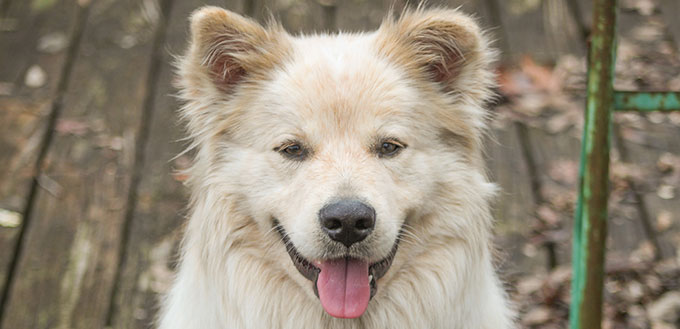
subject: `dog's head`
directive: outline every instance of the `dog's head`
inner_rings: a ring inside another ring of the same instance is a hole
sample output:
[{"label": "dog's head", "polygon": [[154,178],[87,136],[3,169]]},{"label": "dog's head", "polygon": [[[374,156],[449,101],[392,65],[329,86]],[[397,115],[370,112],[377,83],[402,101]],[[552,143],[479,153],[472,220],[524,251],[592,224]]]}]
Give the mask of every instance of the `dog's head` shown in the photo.
[{"label": "dog's head", "polygon": [[[179,65],[181,96],[187,103],[182,113],[199,152],[193,179],[201,181],[198,189],[208,189],[236,200],[238,212],[254,223],[261,237],[276,235],[276,248],[287,251],[293,261],[284,261],[292,277],[318,295],[326,311],[336,317],[359,317],[382,281],[386,281],[398,247],[416,255],[439,237],[467,239],[479,236],[480,223],[467,223],[464,205],[476,205],[492,193],[493,185],[486,183],[480,157],[485,118],[482,106],[490,95],[493,77],[489,67],[493,53],[488,48],[488,42],[472,19],[453,10],[417,10],[404,13],[399,19],[387,18],[377,32],[365,34],[342,34],[292,37],[276,24],[264,27],[249,19],[218,8],[210,7],[197,11],[191,18],[192,39],[190,49]],[[446,213],[451,217],[432,219],[432,214]]]}]

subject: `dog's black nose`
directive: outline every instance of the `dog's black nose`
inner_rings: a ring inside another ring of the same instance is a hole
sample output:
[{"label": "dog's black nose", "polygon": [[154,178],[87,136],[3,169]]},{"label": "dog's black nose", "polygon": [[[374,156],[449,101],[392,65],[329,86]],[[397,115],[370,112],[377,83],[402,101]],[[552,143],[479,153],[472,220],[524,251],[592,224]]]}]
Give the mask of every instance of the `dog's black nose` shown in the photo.
[{"label": "dog's black nose", "polygon": [[372,231],[375,225],[375,210],[371,207],[357,200],[340,200],[340,201],[326,205],[319,211],[319,218],[321,225],[323,231],[327,233],[330,238],[343,244],[348,247],[357,242],[364,240]]}]

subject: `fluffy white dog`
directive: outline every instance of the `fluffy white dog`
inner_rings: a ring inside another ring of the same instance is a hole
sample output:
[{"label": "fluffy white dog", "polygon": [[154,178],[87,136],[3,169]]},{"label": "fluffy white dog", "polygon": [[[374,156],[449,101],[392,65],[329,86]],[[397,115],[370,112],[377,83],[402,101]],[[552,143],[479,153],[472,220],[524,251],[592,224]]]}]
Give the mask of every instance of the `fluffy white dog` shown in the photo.
[{"label": "fluffy white dog", "polygon": [[174,285],[164,303],[159,327],[166,328],[427,328],[496,329],[513,328],[513,315],[492,264],[490,201],[497,189],[486,178],[481,150],[486,118],[485,105],[495,80],[491,66],[495,53],[473,19],[455,10],[419,9],[405,12],[398,18],[388,17],[376,32],[291,37],[276,23],[263,27],[251,20],[220,8],[205,7],[191,15],[191,46],[179,64],[181,96],[186,103],[181,112],[197,154],[189,174],[192,193],[191,213],[182,247],[182,259]]}]

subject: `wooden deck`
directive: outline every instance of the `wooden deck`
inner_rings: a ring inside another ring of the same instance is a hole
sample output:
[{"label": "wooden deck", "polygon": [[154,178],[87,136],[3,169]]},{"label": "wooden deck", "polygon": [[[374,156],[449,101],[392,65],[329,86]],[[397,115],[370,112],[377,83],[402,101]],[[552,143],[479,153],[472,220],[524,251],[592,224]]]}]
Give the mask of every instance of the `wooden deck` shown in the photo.
[{"label": "wooden deck", "polygon": [[[337,29],[355,31],[374,28],[391,5],[399,11],[408,1],[330,0],[0,0],[0,328],[148,328],[156,313],[158,293],[165,291],[171,278],[186,205],[187,193],[176,170],[187,166],[188,157],[172,158],[182,150],[182,130],[177,123],[171,59],[186,47],[188,15],[202,4],[218,5],[262,20],[270,9],[291,32]],[[584,57],[590,10],[588,0],[531,1],[527,0],[442,0],[433,2],[477,13],[483,25],[490,27],[503,53],[504,101],[495,108],[494,136],[489,140],[489,172],[504,190],[496,207],[498,242],[502,251],[500,266],[510,282],[528,273],[546,272],[569,263],[571,212],[575,198],[581,116]],[[678,258],[680,241],[680,117],[673,114],[625,114],[616,116],[609,264],[623,264],[632,256],[666,258]],[[677,47],[680,42],[680,4],[677,0],[631,1],[621,11],[621,45],[617,86],[630,89],[680,89],[680,58]],[[561,86],[554,90],[537,82],[516,94],[509,91],[527,77],[540,82],[548,70]],[[556,73],[563,67],[579,69],[561,75]]]}]

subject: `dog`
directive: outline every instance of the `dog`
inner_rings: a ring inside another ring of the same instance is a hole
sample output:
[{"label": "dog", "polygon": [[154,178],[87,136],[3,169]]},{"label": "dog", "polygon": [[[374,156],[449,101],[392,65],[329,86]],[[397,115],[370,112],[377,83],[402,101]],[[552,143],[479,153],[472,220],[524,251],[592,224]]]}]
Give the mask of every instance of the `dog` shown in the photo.
[{"label": "dog", "polygon": [[493,266],[491,202],[498,188],[486,178],[482,148],[488,117],[485,105],[493,98],[495,53],[489,39],[472,18],[454,9],[408,9],[396,17],[390,14],[375,32],[352,34],[343,33],[290,36],[276,21],[263,26],[252,20],[219,8],[206,6],[194,12],[190,19],[191,40],[187,52],[178,61],[178,88],[184,104],[179,115],[185,123],[195,157],[187,182],[192,194],[177,276],[163,303],[158,325],[161,329],[184,328],[478,328],[495,329],[514,328],[514,313]]}]

